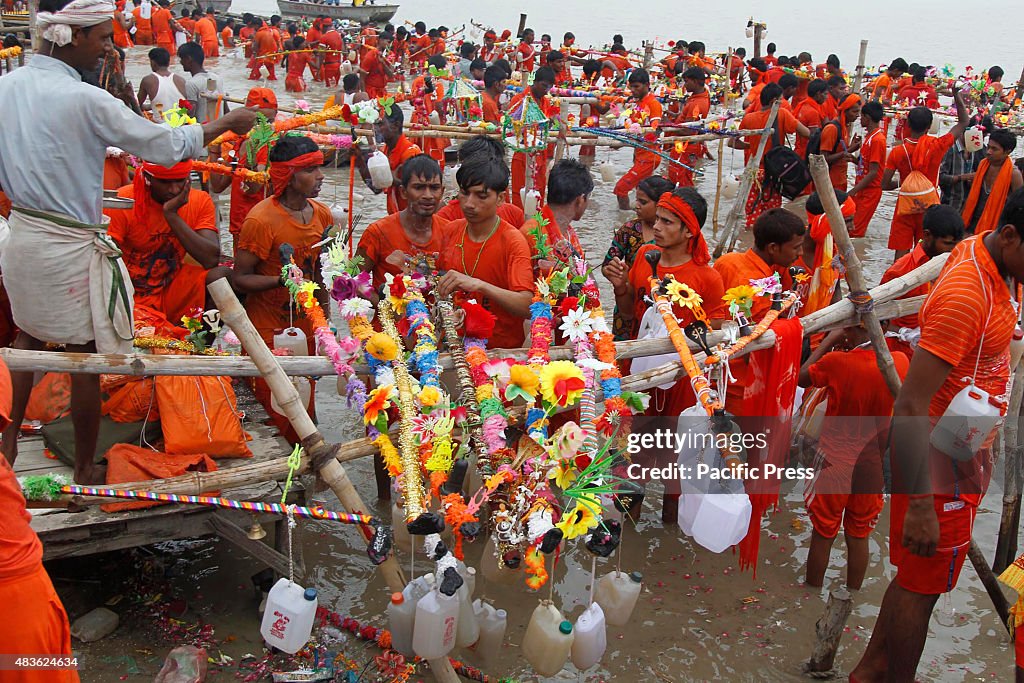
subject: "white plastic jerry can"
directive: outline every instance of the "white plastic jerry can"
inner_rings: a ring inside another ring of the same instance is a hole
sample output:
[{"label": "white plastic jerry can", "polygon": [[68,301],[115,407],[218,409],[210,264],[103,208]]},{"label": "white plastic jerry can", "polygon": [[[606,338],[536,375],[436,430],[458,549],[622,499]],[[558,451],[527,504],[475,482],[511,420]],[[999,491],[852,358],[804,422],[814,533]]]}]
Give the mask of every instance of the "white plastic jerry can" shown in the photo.
[{"label": "white plastic jerry can", "polygon": [[612,571],[599,579],[596,588],[594,601],[600,605],[603,611],[607,624],[614,626],[624,626],[629,620],[639,596],[643,578],[641,572],[633,572],[629,574],[617,571]]},{"label": "white plastic jerry can", "polygon": [[391,186],[393,182],[393,177],[388,158],[377,149],[367,161],[367,168],[370,174],[373,185],[378,189],[382,190]]},{"label": "white plastic jerry can", "polygon": [[305,589],[301,586],[282,577],[269,592],[260,631],[267,644],[289,654],[293,654],[303,647],[309,639],[317,607],[317,591],[313,588]]},{"label": "white plastic jerry can", "polygon": [[457,595],[448,596],[435,589],[422,598],[417,605],[413,636],[413,650],[416,655],[428,661],[446,656],[455,647],[459,612],[459,600]]},{"label": "white plastic jerry can", "polygon": [[413,630],[415,619],[416,603],[405,599],[404,593],[392,593],[391,601],[387,609],[389,628],[391,635],[393,649],[407,657],[412,657],[414,653],[412,647]]},{"label": "white plastic jerry can", "polygon": [[578,618],[574,630],[574,638],[571,651],[572,662],[577,669],[584,671],[600,662],[607,646],[605,615],[601,607],[597,602],[593,602]]},{"label": "white plastic jerry can", "polygon": [[561,671],[569,657],[574,637],[572,625],[551,602],[545,600],[540,603],[533,613],[525,634],[522,646],[523,655],[538,674],[551,677]]},{"label": "white plastic jerry can", "polygon": [[931,432],[930,441],[931,445],[954,460],[963,461],[971,460],[981,449],[1002,420],[1003,405],[989,394],[972,383],[956,394]]}]

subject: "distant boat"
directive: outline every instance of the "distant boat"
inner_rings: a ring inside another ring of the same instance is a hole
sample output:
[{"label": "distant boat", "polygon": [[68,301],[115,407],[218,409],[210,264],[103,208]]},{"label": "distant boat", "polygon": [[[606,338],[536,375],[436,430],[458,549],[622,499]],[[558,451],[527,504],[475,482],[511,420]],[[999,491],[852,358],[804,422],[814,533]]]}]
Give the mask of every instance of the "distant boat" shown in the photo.
[{"label": "distant boat", "polygon": [[333,19],[359,22],[365,20],[380,24],[387,23],[397,12],[399,5],[373,5],[365,3],[359,6],[348,4],[333,5],[305,2],[298,0],[277,0],[280,13],[285,17],[305,17],[309,18],[323,15]]},{"label": "distant boat", "polygon": [[233,0],[185,0],[185,2],[180,2],[176,3],[176,7],[194,7],[205,13],[208,8],[212,7],[217,15],[223,15],[227,13]]}]

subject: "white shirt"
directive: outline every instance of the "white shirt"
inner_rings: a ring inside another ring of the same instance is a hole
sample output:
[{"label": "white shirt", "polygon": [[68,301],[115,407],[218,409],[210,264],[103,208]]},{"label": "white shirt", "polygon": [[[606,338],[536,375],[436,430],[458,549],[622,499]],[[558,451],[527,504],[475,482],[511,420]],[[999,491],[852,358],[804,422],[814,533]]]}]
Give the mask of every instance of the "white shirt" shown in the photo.
[{"label": "white shirt", "polygon": [[[207,95],[218,96],[224,93],[222,80],[215,72],[205,71],[194,75],[188,74],[182,74],[185,81],[185,99],[196,102],[196,110],[193,116],[201,123],[207,123],[217,104],[216,100],[207,99]],[[208,86],[212,80],[214,86],[212,91]]]},{"label": "white shirt", "polygon": [[15,206],[60,213],[85,223],[100,224],[102,217],[103,166],[107,146],[115,146],[153,163],[170,166],[182,160],[195,157],[203,147],[203,130],[198,124],[174,129],[154,123],[132,112],[125,104],[102,89],[82,82],[79,73],[63,62],[45,55],[34,54],[26,66],[0,78],[0,119],[3,129],[0,139],[0,184]]}]

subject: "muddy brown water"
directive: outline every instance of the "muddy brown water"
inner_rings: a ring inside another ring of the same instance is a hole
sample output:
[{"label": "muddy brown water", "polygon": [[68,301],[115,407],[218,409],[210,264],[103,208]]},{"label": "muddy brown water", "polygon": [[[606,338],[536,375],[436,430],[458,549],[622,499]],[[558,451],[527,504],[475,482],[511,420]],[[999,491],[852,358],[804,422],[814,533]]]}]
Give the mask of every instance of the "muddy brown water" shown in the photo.
[{"label": "muddy brown water", "polygon": [[[739,571],[733,551],[717,555],[698,546],[675,527],[660,522],[660,490],[652,486],[635,527],[628,525],[620,552],[622,569],[644,573],[644,588],[628,627],[608,629],[608,650],[597,668],[580,673],[569,664],[554,680],[603,681],[689,681],[693,680],[798,681],[814,640],[814,624],[823,609],[828,586],[841,587],[845,553],[841,540],[834,548],[825,592],[802,585],[811,528],[799,489],[786,490],[777,510],[764,521],[757,574]],[[250,653],[261,654],[256,599],[249,578],[263,566],[225,542],[209,538],[148,547],[169,569],[176,592],[188,605],[187,617],[212,623],[224,653],[237,660]],[[917,677],[922,681],[1011,680],[1013,649],[973,569],[967,565],[946,609],[954,611],[950,627],[933,620]],[[305,521],[301,548],[308,570],[301,583],[318,588],[321,602],[336,612],[381,626],[389,592],[367,560],[361,539],[352,528]],[[99,643],[74,644],[83,659],[82,681],[151,680],[173,643],[159,638],[143,619],[136,618]],[[871,560],[863,589],[858,593],[835,666],[847,673],[862,655],[885,588],[895,572],[887,557],[888,516],[886,510],[870,540]],[[530,613],[549,588],[533,593],[524,586],[492,585],[480,576],[476,593],[508,611],[509,625],[505,648],[482,667],[488,674],[539,681],[518,651]],[[94,560],[61,563],[50,568],[72,619],[121,592],[126,567]],[[577,544],[569,544],[553,573],[555,602],[569,618],[575,618],[588,602],[591,556]],[[600,261],[613,230],[623,221],[609,187],[595,170],[596,189],[578,231],[592,261]],[[329,442],[343,442],[363,435],[359,417],[337,396],[333,380],[322,380],[317,389],[320,428]],[[893,202],[887,195],[858,250],[873,284],[892,260],[885,243]],[[975,538],[990,557],[998,530],[1001,490],[996,481],[978,513]],[[232,95],[243,98],[248,86],[243,59],[229,56],[208,61],[208,68],[223,76]],[[368,458],[346,465],[355,484],[376,515],[390,519],[390,507],[374,500],[375,487]],[[347,189],[347,169],[329,169],[320,199],[341,205]],[[360,228],[384,214],[383,198],[371,195],[357,179],[357,189],[365,198],[357,210]],[[143,48],[130,51],[129,76],[136,84],[148,70]],[[598,150],[598,162],[610,157],[621,174],[629,165],[629,152]],[[713,205],[716,165],[710,164],[699,188]],[[742,155],[725,149],[725,172],[739,173]],[[378,651],[356,644],[346,651],[363,663]],[[328,92],[317,86],[302,97],[319,106]],[[316,500],[336,510],[341,508],[331,492],[316,494]],[[451,654],[470,663],[484,665],[476,653],[457,650]],[[598,561],[598,577],[615,568],[619,558]],[[284,93],[283,80],[272,85],[284,106],[295,99]],[[211,673],[209,680],[233,680],[229,669]],[[479,558],[482,544],[468,546],[468,557]],[[599,276],[603,296],[610,301],[610,286]],[[723,199],[720,209],[722,221],[732,202]],[[409,572],[409,556],[400,553],[400,562]],[[416,573],[428,570],[421,554]]]}]

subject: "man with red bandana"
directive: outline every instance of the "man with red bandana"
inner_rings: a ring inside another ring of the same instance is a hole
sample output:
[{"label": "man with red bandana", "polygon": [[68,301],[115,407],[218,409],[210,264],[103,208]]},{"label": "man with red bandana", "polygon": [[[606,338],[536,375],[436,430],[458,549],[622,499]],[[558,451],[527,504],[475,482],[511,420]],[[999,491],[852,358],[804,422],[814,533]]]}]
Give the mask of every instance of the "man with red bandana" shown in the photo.
[{"label": "man with red bandana", "polygon": [[[221,254],[215,219],[215,209],[209,194],[190,188],[191,161],[184,161],[170,168],[145,162],[137,172],[133,183],[120,188],[117,196],[135,200],[134,208],[106,210],[109,220],[108,233],[120,247],[135,291],[135,318],[137,326],[153,326],[165,333],[172,332],[184,315],[195,308],[205,307],[208,270],[216,269]],[[189,256],[197,265],[185,262]],[[216,273],[214,279],[224,273]]]}]

